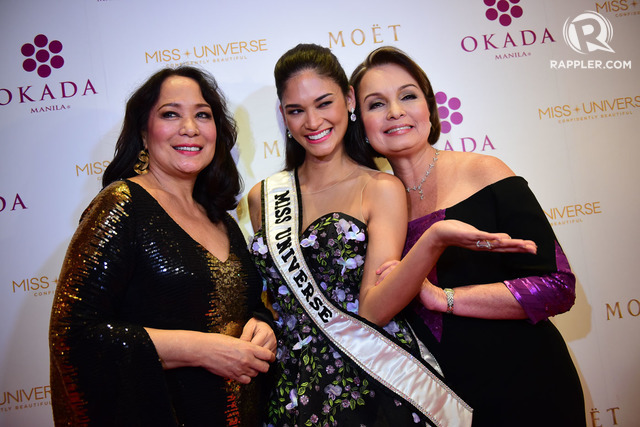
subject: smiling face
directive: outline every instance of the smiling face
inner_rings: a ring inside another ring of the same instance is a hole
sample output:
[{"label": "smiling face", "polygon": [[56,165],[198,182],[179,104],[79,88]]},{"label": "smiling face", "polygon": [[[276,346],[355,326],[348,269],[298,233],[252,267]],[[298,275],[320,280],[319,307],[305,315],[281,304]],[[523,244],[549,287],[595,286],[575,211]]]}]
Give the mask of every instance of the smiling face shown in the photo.
[{"label": "smiling face", "polygon": [[308,155],[321,158],[344,151],[344,138],[348,124],[348,110],[355,107],[353,89],[345,96],[337,83],[330,78],[321,76],[312,70],[304,70],[289,78],[282,96],[280,109],[286,125],[293,137],[305,150]]},{"label": "smiling face", "polygon": [[395,64],[385,64],[369,69],[362,78],[359,88],[359,101],[362,118],[366,134],[373,148],[385,157],[392,158],[417,150],[422,150],[429,144],[428,139],[431,130],[430,113],[425,96],[416,80],[403,68]]},{"label": "smiling face", "polygon": [[211,108],[203,97],[198,83],[192,79],[180,76],[170,76],[162,84],[158,100],[151,109],[147,125],[147,130],[142,135],[144,144],[149,152],[149,170],[154,173],[177,177],[194,177],[212,161],[214,156],[217,132]]}]

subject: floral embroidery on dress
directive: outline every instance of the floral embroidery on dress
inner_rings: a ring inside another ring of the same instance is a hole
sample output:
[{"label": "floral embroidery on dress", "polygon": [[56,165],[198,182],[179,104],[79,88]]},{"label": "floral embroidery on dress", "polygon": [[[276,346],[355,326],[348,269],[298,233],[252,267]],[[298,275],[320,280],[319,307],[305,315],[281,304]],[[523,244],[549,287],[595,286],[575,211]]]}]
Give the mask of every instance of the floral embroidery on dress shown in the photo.
[{"label": "floral embroidery on dress", "polygon": [[[278,373],[274,393],[271,397],[267,421],[269,426],[336,426],[342,420],[342,425],[367,425],[359,423],[355,424],[343,420],[359,420],[364,412],[375,413],[377,392],[371,379],[356,365],[338,351],[329,339],[320,332],[293,295],[275,268],[265,245],[261,229],[254,237],[249,248],[274,300],[273,307],[280,317],[276,320],[278,341],[277,360]],[[366,226],[356,219],[341,213],[333,213],[321,217],[308,226],[299,238],[304,257],[321,291],[336,307],[356,315],[359,307],[359,287],[362,276],[367,244]],[[415,346],[405,321],[393,320],[384,329],[388,336],[408,348]],[[418,415],[406,408],[407,417],[413,422]],[[364,410],[350,418],[347,411],[356,411],[360,408]],[[395,404],[407,405],[397,400]],[[419,415],[417,420],[425,425]]]}]

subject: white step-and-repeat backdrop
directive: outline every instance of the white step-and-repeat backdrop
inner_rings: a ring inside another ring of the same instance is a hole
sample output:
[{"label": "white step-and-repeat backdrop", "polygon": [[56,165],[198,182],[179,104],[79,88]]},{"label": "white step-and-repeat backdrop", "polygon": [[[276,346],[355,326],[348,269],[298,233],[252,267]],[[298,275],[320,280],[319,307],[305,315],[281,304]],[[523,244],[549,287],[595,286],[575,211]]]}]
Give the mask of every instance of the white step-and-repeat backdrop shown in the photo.
[{"label": "white step-and-repeat backdrop", "polygon": [[[65,250],[83,209],[99,190],[101,175],[112,156],[128,95],[158,68],[192,63],[213,72],[229,99],[239,127],[237,160],[247,188],[283,166],[284,142],[272,73],[277,57],[299,42],[313,42],[332,48],[349,74],[371,49],[387,44],[398,46],[413,56],[428,73],[438,95],[443,126],[439,149],[485,153],[499,157],[530,182],[567,253],[578,279],[576,306],[554,319],[567,341],[584,385],[588,426],[640,426],[640,292],[638,287],[640,148],[640,2],[630,0],[475,0],[455,1],[415,0],[236,1],[96,0],[0,0],[0,142],[0,426],[52,426],[47,333],[51,303]],[[243,229],[250,231],[245,207],[237,211]]]}]

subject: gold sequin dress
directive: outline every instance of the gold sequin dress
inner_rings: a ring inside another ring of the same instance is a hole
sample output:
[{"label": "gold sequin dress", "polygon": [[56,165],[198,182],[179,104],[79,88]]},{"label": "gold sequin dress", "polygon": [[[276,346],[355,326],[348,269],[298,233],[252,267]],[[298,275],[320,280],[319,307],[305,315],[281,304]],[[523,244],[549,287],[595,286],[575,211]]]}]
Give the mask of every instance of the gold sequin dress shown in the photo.
[{"label": "gold sequin dress", "polygon": [[119,181],[111,184],[99,193],[84,213],[66,254],[54,300],[50,328],[52,406],[56,425],[179,426],[257,426],[262,413],[265,378],[258,377],[247,387],[210,373],[202,368],[163,369],[156,350],[144,327],[222,333],[239,337],[246,322],[253,316],[269,321],[271,317],[261,301],[262,282],[248,255],[244,238],[235,221],[228,214],[224,221],[230,237],[230,257],[223,263],[191,238],[142,187],[130,181]]}]

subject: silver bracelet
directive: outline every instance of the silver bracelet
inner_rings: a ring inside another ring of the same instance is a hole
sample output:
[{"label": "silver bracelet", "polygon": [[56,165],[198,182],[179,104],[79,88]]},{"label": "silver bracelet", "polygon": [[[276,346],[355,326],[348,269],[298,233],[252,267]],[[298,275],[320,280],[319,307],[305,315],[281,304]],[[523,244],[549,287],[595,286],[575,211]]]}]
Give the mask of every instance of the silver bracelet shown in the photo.
[{"label": "silver bracelet", "polygon": [[445,288],[444,291],[446,296],[447,302],[447,308],[446,313],[449,314],[453,314],[454,306],[454,295],[455,293],[453,289],[449,288]]}]

